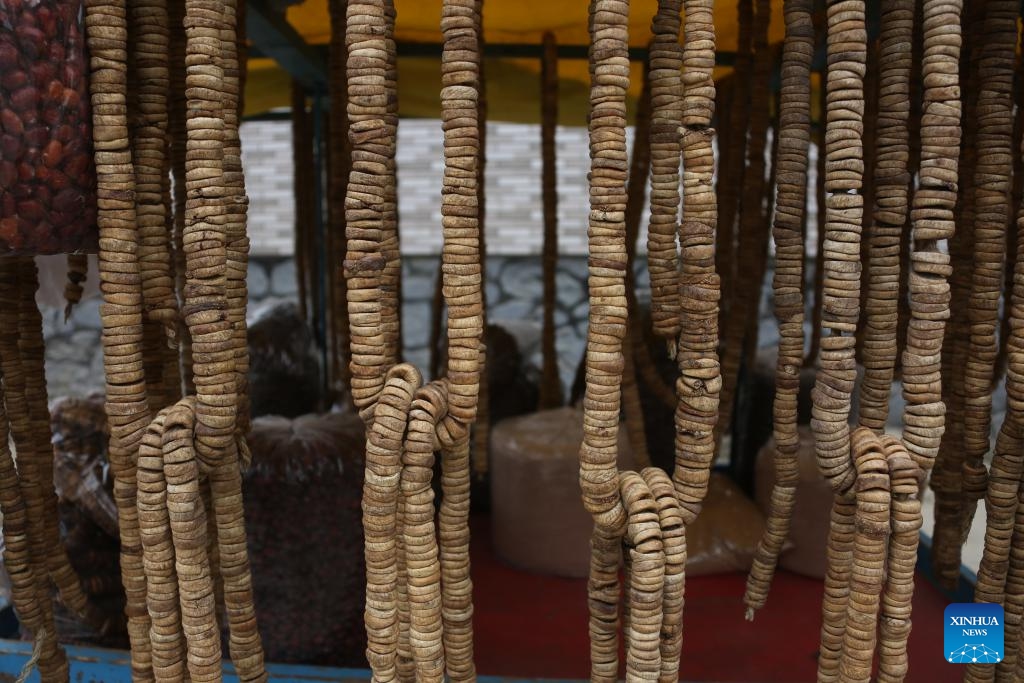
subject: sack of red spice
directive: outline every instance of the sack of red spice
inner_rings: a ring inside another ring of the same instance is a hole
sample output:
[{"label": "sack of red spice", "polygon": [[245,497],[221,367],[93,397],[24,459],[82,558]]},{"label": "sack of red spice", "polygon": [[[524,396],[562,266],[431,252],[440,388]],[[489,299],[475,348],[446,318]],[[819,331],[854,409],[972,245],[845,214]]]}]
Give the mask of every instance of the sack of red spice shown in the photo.
[{"label": "sack of red spice", "polygon": [[98,244],[96,182],[94,161],[82,0],[0,0],[0,254],[52,254],[95,250]]}]

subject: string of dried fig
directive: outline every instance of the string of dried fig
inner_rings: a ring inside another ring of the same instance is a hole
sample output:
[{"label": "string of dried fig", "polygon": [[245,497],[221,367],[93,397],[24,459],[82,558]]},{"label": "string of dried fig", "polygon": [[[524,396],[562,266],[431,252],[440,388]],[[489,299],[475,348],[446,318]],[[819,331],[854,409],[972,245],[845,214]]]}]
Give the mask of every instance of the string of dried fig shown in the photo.
[{"label": "string of dried fig", "polygon": [[557,279],[558,241],[556,135],[558,116],[558,60],[557,43],[553,34],[549,32],[543,36],[543,49],[541,63],[541,146],[542,168],[542,201],[544,232],[542,252],[543,284],[543,316],[541,342],[542,352],[542,367],[538,408],[542,410],[555,408],[563,405],[563,390],[560,377],[556,343],[555,315]]},{"label": "string of dried fig", "polygon": [[[827,96],[826,77],[827,66],[818,72],[818,93],[819,117],[814,132],[814,145],[816,154],[815,177],[816,237],[814,263],[809,284],[813,295],[810,309],[811,335],[804,361],[804,367],[816,367],[820,353],[822,331],[821,318],[823,307],[824,273],[824,249],[826,217],[825,202],[825,140],[827,124],[826,119],[826,100]],[[821,30],[819,17],[824,14],[819,5],[823,7],[822,0],[815,0],[814,24],[816,40],[816,49],[826,41],[826,32]]]},{"label": "string of dried fig", "polygon": [[[649,171],[651,176],[650,214],[648,229],[647,246],[651,293],[650,312],[654,334],[667,342],[670,357],[674,357],[680,329],[679,322],[677,232],[680,199],[679,176],[680,142],[678,126],[681,116],[681,51],[669,42],[678,40],[679,18],[668,19],[667,10],[664,18],[655,24],[644,84],[644,92],[638,105],[633,160],[627,193],[630,198],[638,198],[631,205],[627,198],[627,229],[639,223]],[[635,252],[635,236],[627,234],[627,249]]]},{"label": "string of dried fig", "polygon": [[[21,258],[0,259],[0,322],[4,323],[0,337],[0,371],[3,375],[4,435],[13,438],[18,457],[16,470],[6,438],[0,453],[0,467],[7,471],[4,480],[4,535],[15,544],[9,552],[5,547],[5,563],[9,554],[14,564],[8,569],[12,580],[12,594],[21,619],[41,646],[40,673],[44,681],[67,681],[69,671],[66,655],[57,642],[52,603],[53,579],[51,567],[58,564],[64,552],[62,544],[54,544],[49,536],[47,515],[51,512],[47,495],[53,495],[52,472],[48,481],[44,478],[46,466],[49,461],[49,420],[42,452],[26,397],[27,376],[32,370],[23,355],[19,340],[26,294],[34,298],[35,288],[29,289],[24,279],[25,272]],[[14,515],[9,526],[6,516],[8,510]],[[54,495],[52,514],[56,516],[56,500]]]},{"label": "string of dried fig", "polygon": [[480,76],[483,0],[448,0],[443,4],[441,29],[444,37],[445,65],[442,70],[442,116],[445,127],[445,175],[442,201],[443,251],[443,278],[448,317],[447,413],[438,429],[442,460],[442,502],[439,513],[439,526],[444,642],[448,677],[457,681],[474,679],[472,624],[472,586],[469,569],[469,430],[477,418],[478,393],[483,365],[483,260],[479,189],[482,142],[478,103],[483,91]]},{"label": "string of dried fig", "polygon": [[722,380],[721,415],[717,426],[718,438],[730,431],[740,367],[746,343],[745,338],[750,316],[756,316],[759,305],[770,225],[764,214],[763,202],[766,183],[765,153],[769,120],[769,83],[773,55],[767,38],[771,15],[771,2],[767,0],[756,0],[753,27],[754,64],[751,73],[749,112],[749,133],[746,149],[746,163],[743,168],[741,194],[739,200],[739,217],[736,274],[736,292],[730,303],[730,311],[722,325],[722,336],[725,341],[722,352]]},{"label": "string of dried fig", "polygon": [[718,357],[721,280],[715,269],[716,227],[718,223],[718,204],[713,181],[715,165],[713,120],[716,93],[713,77],[716,54],[716,43],[712,0],[684,0],[683,99],[682,115],[683,203],[679,234],[681,271],[679,281],[681,329],[676,358],[680,374],[676,384],[677,397],[674,485],[686,526],[695,520],[705,497],[716,447],[714,430],[719,418],[722,371]]},{"label": "string of dried fig", "polygon": [[[173,187],[168,189],[170,203],[173,207],[173,222],[171,239],[175,289],[179,312],[184,303],[187,265],[183,245],[186,203],[186,178],[185,163],[187,140],[187,101],[185,85],[185,58],[186,40],[184,24],[184,2],[172,2],[167,6],[170,26],[169,37],[169,137],[170,177]],[[192,342],[189,330],[179,315],[178,334],[178,360],[181,388],[183,395],[195,394],[193,376]]]},{"label": "string of dried fig", "polygon": [[[921,122],[924,108],[923,95],[924,89],[922,84],[924,43],[923,36],[923,6],[916,2],[911,44],[912,68],[910,94],[911,114],[909,125],[910,130],[909,163],[910,176],[908,180],[909,192],[916,190],[922,155]],[[903,355],[907,345],[911,315],[909,296],[910,262],[913,228],[913,219],[908,217],[901,237],[900,260],[900,271],[897,343],[897,376],[901,376]]]},{"label": "string of dried fig", "polygon": [[[628,311],[632,318],[639,317],[634,267],[639,231],[646,195],[648,177],[651,176],[653,189],[661,179],[651,173],[655,142],[653,137],[652,102],[654,79],[663,80],[663,76],[654,72],[654,65],[662,59],[656,43],[652,43],[649,67],[645,70],[644,83],[635,114],[634,137],[627,187],[627,199],[624,217],[625,222],[627,259],[625,275]],[[638,469],[651,465],[636,372],[636,347],[645,341],[634,337],[632,331],[635,326],[631,325],[623,341],[623,366],[622,395],[623,415],[631,452]],[[671,229],[670,244],[673,266],[675,270],[675,225]],[[679,198],[678,168],[672,185],[675,189],[676,207]],[[677,143],[673,157],[678,165],[679,153]],[[678,74],[681,59],[676,59],[674,73]],[[656,191],[652,189],[652,208],[657,201]],[[678,141],[678,125],[673,135]],[[652,284],[655,277],[652,272]]]},{"label": "string of dried fig", "polygon": [[[239,334],[238,319],[244,320],[244,287],[246,250],[244,181],[241,172],[237,132],[239,70],[235,32],[236,4],[195,1],[186,2],[184,21],[188,53],[197,58],[187,66],[189,133],[185,149],[185,212],[181,242],[189,274],[184,313],[194,345],[198,395],[179,401],[161,415],[176,414],[177,440],[187,442],[198,493],[200,472],[208,476],[231,631],[231,651],[241,678],[263,680],[262,650],[255,627],[240,494],[239,452],[247,453],[242,435],[236,432],[238,374],[245,371],[244,326]],[[112,425],[111,463],[117,459],[115,491],[120,509],[123,557],[134,672],[144,678],[176,671],[173,652],[154,653],[151,642],[164,643],[151,629],[146,608],[146,573],[139,562],[139,512],[131,495],[136,487],[132,455],[145,429],[158,438],[166,425],[161,421],[150,425],[142,364],[137,353],[143,330],[144,276],[140,272],[139,247],[129,227],[136,206],[127,200],[122,207],[107,205],[99,220],[111,238],[101,241],[101,270],[104,283],[104,336],[108,389],[108,411]],[[126,87],[126,65],[119,51],[127,44],[124,5],[89,6],[94,16],[89,39],[112,56],[115,71],[94,81],[93,101],[102,102]],[[126,138],[125,110],[123,105],[95,111],[97,150]],[[158,0],[137,7],[132,19],[152,21],[150,34],[144,22],[137,34],[149,38],[155,50],[162,44],[158,38],[169,24],[166,5]],[[189,574],[198,564],[180,558],[189,551],[207,553],[206,524],[189,532],[199,535],[174,546],[183,591],[190,591]],[[219,649],[202,640],[188,643],[190,665],[207,667],[207,675],[219,675]],[[156,629],[182,630],[189,637],[199,632],[168,617],[157,593],[154,612],[163,619]],[[127,149],[121,148],[122,162],[100,172],[101,181],[124,183],[117,171],[131,167]],[[143,500],[142,526],[148,531],[155,518],[151,500]],[[199,621],[205,629],[220,632],[213,609]],[[163,202],[166,184],[153,185],[153,195]],[[118,194],[114,183],[112,197],[132,198],[132,192]],[[176,31],[170,37],[172,64]],[[109,282],[121,285],[120,291],[108,287]],[[146,484],[146,472],[140,472],[140,483]],[[198,452],[191,456],[193,439]]]},{"label": "string of dried fig", "polygon": [[[1015,256],[1017,242],[1019,238],[1015,213],[1012,213],[1008,222],[1007,233],[1007,265],[1004,269],[1003,300],[1008,299],[1008,294],[1012,289],[1013,268],[1012,261]],[[996,374],[993,380],[993,389],[1005,378],[1007,360],[1007,352],[1006,341],[1009,337],[1009,316],[1002,316],[999,336],[1000,346],[996,364]],[[1019,206],[1024,196],[1024,160],[1018,155],[1014,155],[1013,185],[1011,197],[1011,207]],[[1017,107],[1014,124],[1013,141],[1013,148],[1018,149],[1024,136],[1024,108]],[[1019,87],[1015,94],[1020,95]]]},{"label": "string of dried fig", "polygon": [[394,43],[388,39],[394,28],[394,5],[381,0],[367,3],[349,2],[346,8],[346,65],[348,136],[351,142],[351,164],[345,204],[346,256],[344,261],[351,356],[350,367],[352,400],[367,424],[366,461],[362,501],[367,584],[364,620],[368,636],[367,657],[375,681],[395,680],[400,653],[415,667],[408,644],[408,624],[405,628],[405,649],[399,652],[399,602],[408,615],[408,594],[399,597],[399,575],[405,584],[404,566],[399,566],[400,527],[398,521],[403,439],[413,396],[423,380],[413,366],[386,367],[386,345],[397,341],[383,336],[380,283],[385,263],[382,253],[387,158],[395,155],[395,137],[389,137],[384,122],[389,113],[383,101],[396,87],[388,62],[395,60]]},{"label": "string of dried fig", "polygon": [[880,435],[879,439],[888,463],[891,497],[890,508],[891,530],[887,551],[887,575],[881,602],[878,641],[878,682],[883,683],[897,683],[903,681],[908,671],[907,644],[911,628],[911,613],[920,529],[923,523],[921,497],[925,474],[911,457],[899,440],[887,435]]},{"label": "string of dried fig", "polygon": [[[481,278],[483,283],[487,282],[487,259],[485,219],[486,215],[486,195],[485,188],[487,112],[486,85],[484,66],[484,43],[482,25],[477,24],[476,33],[479,39],[478,49],[479,59],[479,81],[477,111],[479,146],[477,173],[477,197]],[[471,440],[472,467],[475,480],[479,482],[485,482],[489,470],[490,422],[489,412],[490,390],[489,374],[487,370],[486,346],[481,345],[480,367],[482,368],[478,392],[476,421],[473,426]],[[487,330],[486,286],[482,290],[482,329]],[[477,22],[481,22],[481,15],[476,15]]]},{"label": "string of dried fig", "polygon": [[881,11],[878,56],[878,107],[875,137],[873,217],[868,244],[866,295],[864,299],[864,327],[861,353],[865,372],[860,392],[859,423],[881,435],[889,418],[889,400],[895,371],[901,236],[908,212],[909,96],[912,55],[906,48],[912,39],[913,0],[895,0],[884,4]]},{"label": "string of dried fig", "polygon": [[786,35],[782,59],[781,103],[779,112],[777,204],[773,232],[775,242],[774,301],[780,336],[776,375],[776,388],[773,408],[775,480],[772,492],[770,513],[749,574],[744,600],[747,620],[752,620],[756,610],[764,607],[782,546],[787,536],[794,503],[798,472],[796,457],[799,440],[797,429],[797,407],[804,342],[803,324],[804,320],[803,273],[804,249],[802,228],[806,206],[806,192],[810,137],[810,80],[814,43],[811,0],[787,0],[784,4]]},{"label": "string of dried fig", "polygon": [[[1005,587],[1004,614],[1005,638],[1005,657],[997,666],[997,680],[1010,680],[1021,665],[1020,635],[1024,621],[1024,507],[1021,503],[1021,492],[1018,492],[1018,500]],[[995,384],[1001,382],[1008,368],[1010,328],[1015,321],[1013,315],[1003,315],[1000,337],[1000,356],[997,360],[997,374],[994,380]],[[1024,178],[1021,170],[1024,166],[1024,155],[1018,154],[1014,156],[1014,175],[1011,206],[1020,207],[1024,196]],[[1007,253],[1008,259],[1015,259],[1018,251],[1017,220],[1019,215],[1019,207],[1008,225]],[[1008,309],[1016,272],[1011,260],[1004,272],[1004,305]],[[1014,149],[1020,150],[1024,140],[1021,127],[1022,111],[1018,107],[1014,132]],[[1021,93],[1019,87],[1015,94],[1018,98]]]},{"label": "string of dried fig", "polygon": [[[395,87],[394,5],[386,0],[347,5],[348,107],[353,160],[346,204],[348,305],[352,353],[353,400],[368,424],[367,463],[363,502],[366,541],[368,658],[376,681],[415,677],[422,680],[475,679],[472,650],[472,608],[468,550],[469,481],[469,428],[475,419],[482,360],[482,277],[479,210],[480,109],[480,2],[467,0],[445,2],[442,19],[444,45],[442,101],[446,163],[442,198],[444,294],[448,305],[449,364],[445,378],[422,387],[420,374],[409,364],[397,364],[398,324],[393,298],[397,294],[398,244],[394,213]],[[441,450],[443,499],[436,520],[431,483],[434,457]]]},{"label": "string of dried fig", "polygon": [[681,53],[670,41],[676,40],[669,31],[653,35],[642,90],[635,116],[634,147],[627,191],[626,241],[628,261],[626,291],[629,316],[629,328],[625,340],[623,400],[632,452],[642,454],[636,464],[642,467],[649,464],[645,434],[639,432],[636,425],[643,425],[637,381],[642,379],[647,389],[661,398],[665,404],[673,409],[677,401],[673,388],[663,380],[651,356],[636,295],[634,263],[648,174],[651,181],[650,212],[647,241],[651,296],[650,309],[655,335],[665,339],[671,356],[675,355],[679,332],[677,232],[680,196],[679,175],[680,146],[678,126],[681,103]]},{"label": "string of dried fig", "polygon": [[[918,468],[916,472],[907,472],[907,488],[911,492],[916,478],[918,491],[934,464],[944,428],[945,408],[942,402],[941,371],[941,346],[949,313],[949,257],[939,243],[954,236],[957,167],[959,163],[961,107],[958,85],[960,49],[961,3],[930,0],[922,5],[922,75],[924,102],[920,126],[921,154],[919,182],[911,210],[912,231],[911,272],[908,279],[911,315],[902,365],[903,393],[905,404],[902,446]],[[893,487],[894,511],[906,506],[905,512],[895,519],[890,550],[886,607],[882,628],[880,680],[901,681],[907,670],[906,643],[910,628],[913,565],[917,554],[919,521],[918,500],[906,499]],[[890,453],[899,445],[892,439],[882,438]]]},{"label": "string of dried fig", "polygon": [[[683,376],[678,381],[677,456],[674,482],[659,470],[647,468],[640,474],[616,471],[615,457],[628,303],[624,294],[629,260],[628,247],[625,132],[625,93],[628,86],[628,4],[620,0],[596,0],[590,5],[591,55],[591,194],[590,267],[591,325],[588,333],[587,376],[581,470],[584,503],[595,519],[589,582],[592,680],[616,680],[618,669],[619,566],[625,549],[628,585],[623,630],[627,641],[627,680],[674,680],[678,675],[685,555],[685,523],[695,518],[705,493],[714,444],[712,435],[720,386],[717,345],[719,283],[714,270],[714,228],[718,205],[711,185],[714,162],[710,124],[715,96],[711,74],[714,66],[715,44],[711,2],[686,2],[685,50],[679,54],[680,2],[661,1],[653,25],[652,67],[667,66],[663,72],[651,71],[651,93],[658,84],[669,97],[663,115],[665,138],[673,127],[682,133],[684,218],[678,230],[683,264],[677,287],[682,331],[675,349]],[[679,64],[685,65],[681,106],[672,100],[673,83],[659,80],[679,74]]]},{"label": "string of dried fig", "polygon": [[980,90],[977,103],[977,148],[985,151],[978,154],[975,170],[975,199],[974,266],[969,308],[970,342],[964,368],[965,388],[963,420],[964,438],[964,456],[963,475],[965,497],[962,524],[964,538],[972,520],[986,477],[984,459],[988,453],[991,426],[992,386],[995,364],[998,354],[999,302],[1002,290],[1010,193],[1012,186],[1013,156],[1013,84],[1016,61],[1014,51],[1017,39],[1017,6],[1005,0],[989,0],[985,5],[985,18],[980,60]]},{"label": "string of dried fig", "polygon": [[1021,642],[1024,632],[1020,618],[1013,618],[1024,610],[1024,544],[1017,539],[1024,538],[1024,503],[1019,492],[1013,535],[1006,586],[1004,650],[1005,654],[1003,661],[997,664],[996,680],[1018,680],[1024,672]]},{"label": "string of dried fig", "polygon": [[329,191],[328,206],[332,244],[329,264],[334,302],[329,311],[333,324],[334,334],[333,339],[335,384],[346,391],[350,383],[350,344],[346,302],[347,290],[343,264],[346,251],[344,200],[351,166],[351,151],[347,133],[348,129],[345,31],[346,25],[346,2],[342,0],[328,0],[331,25],[331,39],[329,47],[329,96],[332,103],[329,115]]},{"label": "string of dried fig", "polygon": [[[978,126],[965,129],[962,141],[956,218],[959,228],[950,243],[949,249],[953,271],[950,277],[951,315],[945,331],[943,346],[943,397],[949,418],[941,441],[931,485],[936,494],[935,521],[932,555],[936,570],[947,587],[954,587],[959,580],[961,547],[978,499],[984,496],[987,471],[974,460],[967,462],[965,436],[966,418],[965,403],[967,358],[971,344],[970,304],[976,261],[986,261],[986,255],[975,256],[977,218],[978,164]],[[961,52],[961,79],[966,120],[978,120],[979,88],[968,86],[982,81],[980,69],[986,19],[986,3],[978,3],[970,8],[963,21],[969,38]]]},{"label": "string of dried fig", "polygon": [[[1004,419],[997,437],[991,463],[989,467],[985,503],[987,511],[984,548],[975,590],[975,601],[1002,604],[1012,611],[1009,591],[1017,582],[1019,576],[1010,576],[1015,546],[1020,546],[1021,538],[1015,532],[1021,479],[1024,474],[1024,458],[1021,454],[1022,434],[1022,389],[1024,385],[1019,364],[1014,362],[1024,343],[1020,327],[1024,297],[1021,279],[1024,272],[1024,249],[1018,239],[1013,270],[1013,288],[1006,303],[1010,334],[1006,341],[1008,361],[1006,375],[1007,404]],[[999,672],[990,671],[991,667],[968,665],[965,672],[965,681],[982,681],[1001,680],[1009,672],[1004,665]],[[1018,207],[1017,219],[1018,231],[1024,218],[1022,210]],[[1008,643],[1006,647],[1008,652],[1019,645]],[[1017,651],[1017,666],[1019,671],[1020,657]],[[1024,146],[1017,153],[1024,154]]]},{"label": "string of dried fig", "polygon": [[[628,300],[625,294],[628,264],[626,216],[627,207],[626,94],[629,83],[628,31],[629,4],[624,0],[592,0],[589,8],[591,97],[590,134],[591,164],[590,182],[589,285],[591,302],[586,359],[586,390],[584,404],[584,438],[580,454],[580,478],[584,504],[595,519],[588,590],[590,610],[591,654],[591,680],[616,681],[618,674],[619,571],[623,540],[637,542],[637,536],[628,534],[645,508],[657,518],[653,501],[628,474],[620,478],[616,463],[624,362],[623,345],[628,317]],[[637,680],[638,668],[645,669],[660,672],[660,650],[655,639],[654,653],[640,634],[627,633],[629,680]],[[673,8],[677,38],[680,4],[661,2],[654,26],[655,34],[671,28]],[[659,577],[656,567],[650,579],[652,590],[663,590],[663,563]],[[631,627],[636,622],[635,606],[630,601],[627,619]],[[662,558],[661,548],[645,548],[647,552]],[[631,481],[636,487],[635,495],[624,495]],[[632,579],[637,574],[634,561],[629,567]]]},{"label": "string of dried fig", "polygon": [[812,395],[812,422],[817,462],[835,494],[827,551],[828,564],[823,605],[823,622],[818,671],[818,680],[840,680],[855,550],[856,516],[855,487],[858,473],[853,460],[848,420],[855,377],[855,334],[859,313],[860,275],[860,239],[863,205],[860,193],[863,174],[863,80],[866,62],[865,4],[857,0],[840,0],[827,7],[827,72],[825,158],[826,223],[824,237],[820,367]]},{"label": "string of dried fig", "polygon": [[224,180],[227,190],[226,234],[227,238],[227,312],[233,335],[235,370],[235,390],[238,402],[236,431],[243,436],[249,435],[250,409],[248,386],[249,361],[247,339],[246,305],[248,300],[247,275],[250,243],[247,231],[248,201],[241,158],[240,121],[242,110],[243,76],[247,68],[244,62],[245,40],[245,0],[231,0],[224,5],[228,15],[228,27],[223,33],[225,72],[228,87],[225,93],[224,110],[226,140],[224,151]]},{"label": "string of dried fig", "polygon": [[[189,61],[186,72],[189,132],[186,148],[186,220],[182,241],[188,268],[184,313],[193,343],[197,395],[180,400],[160,413],[158,421],[149,427],[150,438],[160,442],[168,491],[165,505],[174,508],[173,491],[188,492],[190,504],[201,509],[178,536],[175,516],[170,517],[170,533],[162,526],[154,533],[148,528],[152,519],[140,516],[144,531],[155,534],[159,545],[173,545],[182,604],[205,606],[206,611],[182,610],[180,627],[187,649],[192,679],[219,675],[220,662],[219,626],[217,622],[218,574],[223,578],[223,595],[229,627],[231,656],[242,680],[264,680],[263,652],[256,626],[241,500],[240,463],[248,461],[245,383],[238,377],[247,371],[244,325],[246,294],[244,286],[248,248],[245,226],[247,200],[241,167],[238,122],[240,76],[237,36],[238,7],[235,0],[219,3],[198,1],[185,3],[186,53],[204,58]],[[154,634],[154,674],[159,663],[177,672],[173,653],[160,661],[155,648],[166,641]],[[157,463],[138,472],[140,490],[159,465],[160,451],[148,453]],[[142,545],[147,569],[153,560],[152,546]],[[216,394],[211,379],[215,377],[228,392]],[[150,613],[163,617],[158,597]],[[214,519],[209,523],[198,523],[206,513]],[[173,619],[161,625],[174,630]],[[204,489],[208,486],[209,505],[204,500]]]},{"label": "string of dried fig", "polygon": [[156,352],[162,365],[165,348],[176,339],[178,313],[171,267],[168,227],[168,208],[165,203],[164,184],[167,168],[168,95],[170,84],[168,45],[169,31],[166,0],[141,0],[130,4],[130,20],[134,29],[132,43],[135,68],[135,105],[133,133],[133,158],[136,181],[136,207],[139,238],[139,257],[146,320],[163,328],[167,340],[161,340]]},{"label": "string of dried fig", "polygon": [[136,495],[137,491],[135,454],[151,418],[141,354],[143,317],[142,290],[135,220],[134,184],[126,107],[128,26],[126,0],[86,0],[85,7],[86,34],[91,58],[90,92],[93,109],[93,131],[96,160],[99,205],[98,224],[100,235],[99,269],[103,303],[101,307],[103,355],[107,397],[105,407],[110,428],[109,460],[114,477],[114,496],[118,511],[121,546],[120,564],[125,591],[133,677],[138,680],[152,679],[149,613],[146,608],[146,579],[143,570]]}]

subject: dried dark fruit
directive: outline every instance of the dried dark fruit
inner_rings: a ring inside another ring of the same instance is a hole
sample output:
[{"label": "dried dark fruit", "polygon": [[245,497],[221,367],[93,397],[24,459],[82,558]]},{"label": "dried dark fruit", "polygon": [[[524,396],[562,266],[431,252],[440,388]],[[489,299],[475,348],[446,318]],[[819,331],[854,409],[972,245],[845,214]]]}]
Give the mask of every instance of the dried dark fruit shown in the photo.
[{"label": "dried dark fruit", "polygon": [[85,75],[87,66],[80,0],[52,0],[43,3],[6,0],[0,3],[0,205],[0,219],[5,220],[0,255],[24,248],[40,254],[94,249],[97,237],[95,193],[96,181],[91,145],[91,115]]}]

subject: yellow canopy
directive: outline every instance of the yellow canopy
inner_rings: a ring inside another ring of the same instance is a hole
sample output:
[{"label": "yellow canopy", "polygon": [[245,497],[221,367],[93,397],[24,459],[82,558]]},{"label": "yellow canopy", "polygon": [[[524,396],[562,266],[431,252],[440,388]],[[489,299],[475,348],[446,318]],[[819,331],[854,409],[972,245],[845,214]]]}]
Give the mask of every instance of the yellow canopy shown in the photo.
[{"label": "yellow canopy", "polygon": [[[588,43],[587,22],[588,0],[486,0],[484,10],[484,32],[487,43],[539,44],[545,32],[553,32],[559,44],[583,46]],[[539,115],[539,60],[526,58],[489,58],[485,64],[489,120],[536,122]],[[399,114],[404,117],[439,117],[440,61],[432,58],[410,57],[399,59]],[[270,59],[251,59],[246,92],[246,115],[255,115],[280,107],[289,107],[290,77]],[[397,13],[396,39],[401,42],[440,43],[441,0],[395,0]],[[585,125],[589,79],[586,61],[579,59],[563,59],[559,65],[560,87],[560,122],[564,125]],[[326,0],[305,0],[287,10],[287,20],[308,43],[322,46],[330,41],[330,24]],[[657,0],[632,0],[631,5],[630,42],[633,47],[645,47],[651,39],[650,25],[657,8]],[[737,43],[736,2],[716,2],[715,17],[718,51],[734,53]],[[781,0],[772,0],[771,43],[782,41],[784,29]],[[633,97],[640,91],[642,65],[635,63],[633,67]],[[721,77],[729,72],[723,68],[715,75]]]}]

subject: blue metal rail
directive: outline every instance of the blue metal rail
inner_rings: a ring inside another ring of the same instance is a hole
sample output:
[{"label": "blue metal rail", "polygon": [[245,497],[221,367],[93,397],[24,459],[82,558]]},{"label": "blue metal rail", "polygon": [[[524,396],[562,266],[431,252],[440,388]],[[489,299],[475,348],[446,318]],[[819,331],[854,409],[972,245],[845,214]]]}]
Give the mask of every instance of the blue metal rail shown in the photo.
[{"label": "blue metal rail", "polygon": [[[71,680],[75,683],[131,683],[130,660],[127,651],[68,646],[66,648],[71,667]],[[271,681],[275,683],[333,683],[364,682],[370,680],[370,671],[364,670],[277,664],[267,666]],[[13,682],[31,655],[32,643],[0,639],[0,683]],[[955,591],[943,591],[950,600],[956,602],[972,602],[976,575],[966,567],[962,567],[959,585]],[[929,581],[938,586],[931,569],[930,555],[931,538],[922,533],[919,547],[917,569]],[[482,683],[521,683],[543,680],[547,683],[570,683],[557,679],[522,679],[488,676],[482,676],[478,679]],[[224,683],[238,683],[238,678],[231,664],[224,664]],[[33,671],[28,683],[39,683],[39,674]]]},{"label": "blue metal rail", "polygon": [[[129,653],[122,651],[68,646],[66,649],[71,667],[70,680],[76,683],[131,683]],[[302,666],[294,665],[268,665],[269,680],[278,683],[362,683],[371,679],[369,670]],[[31,654],[32,644],[27,642],[0,640],[0,682],[13,681]],[[526,683],[540,679],[521,679],[483,676],[478,679],[481,683]],[[238,683],[238,678],[230,664],[224,664],[224,683]],[[33,671],[28,683],[39,683],[39,674]],[[542,679],[549,683],[570,683],[556,679]]]}]

